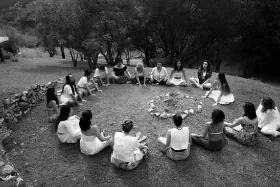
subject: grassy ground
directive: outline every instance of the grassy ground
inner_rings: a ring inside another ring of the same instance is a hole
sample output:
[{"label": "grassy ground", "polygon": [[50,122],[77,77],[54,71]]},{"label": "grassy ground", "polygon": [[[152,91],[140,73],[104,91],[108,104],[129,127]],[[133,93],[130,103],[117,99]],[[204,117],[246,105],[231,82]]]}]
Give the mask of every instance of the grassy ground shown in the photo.
[{"label": "grassy ground", "polygon": [[[279,186],[280,180],[278,175],[280,162],[279,158],[280,152],[280,138],[273,141],[259,134],[259,143],[253,147],[244,146],[232,141],[219,153],[215,153],[204,150],[194,145],[192,148],[190,157],[186,161],[173,162],[159,152],[161,146],[156,141],[159,134],[164,135],[167,130],[173,126],[172,121],[158,119],[149,115],[147,102],[154,96],[177,90],[196,96],[204,95],[204,91],[192,88],[183,88],[151,86],[140,88],[136,85],[112,85],[104,89],[104,93],[97,93],[97,97],[89,98],[87,104],[74,110],[79,116],[84,109],[92,109],[94,116],[93,123],[98,125],[111,135],[115,132],[121,130],[121,122],[127,118],[132,119],[135,125],[133,133],[140,131],[148,137],[148,145],[150,149],[150,155],[134,170],[129,172],[121,171],[113,167],[109,161],[112,149],[108,148],[95,156],[86,156],[81,153],[78,144],[68,145],[59,143],[56,136],[54,126],[47,123],[46,117],[47,113],[44,102],[38,105],[22,120],[17,124],[10,127],[13,131],[9,143],[5,146],[10,159],[15,165],[21,175],[29,185],[46,186]],[[79,77],[83,68],[77,69],[71,67],[72,63],[56,59],[51,60],[47,58],[33,59],[26,59],[13,66],[17,71],[17,79],[21,86],[19,90],[24,88],[22,80],[26,80],[26,86],[36,81],[40,83],[47,82],[56,78],[61,77],[70,72]],[[280,101],[279,93],[280,87],[228,75],[228,80],[236,99],[236,103],[226,106],[217,106],[225,112],[227,122],[242,115],[242,102],[251,101],[257,106],[263,96],[270,95],[279,105]],[[191,116],[184,121],[184,125],[189,126],[194,133],[202,133],[205,122],[209,121],[213,103],[212,99],[204,99],[202,113]],[[187,70],[188,76],[194,76],[197,71]],[[10,73],[3,76],[7,79]],[[9,90],[8,84],[5,90]],[[1,84],[4,82],[1,77]]]}]

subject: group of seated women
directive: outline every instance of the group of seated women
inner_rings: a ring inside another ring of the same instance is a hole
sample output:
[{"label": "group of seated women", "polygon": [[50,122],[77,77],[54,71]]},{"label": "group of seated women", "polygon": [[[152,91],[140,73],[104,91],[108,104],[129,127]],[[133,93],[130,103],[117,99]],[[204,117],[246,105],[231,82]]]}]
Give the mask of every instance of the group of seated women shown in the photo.
[{"label": "group of seated women", "polygon": [[[47,100],[48,118],[49,122],[55,122],[57,135],[58,139],[63,143],[75,143],[80,141],[80,151],[86,155],[93,155],[98,153],[109,145],[113,147],[113,151],[111,157],[111,162],[117,167],[126,170],[134,169],[141,161],[148,151],[148,147],[142,142],[148,137],[142,136],[140,132],[134,136],[130,135],[133,128],[133,122],[129,120],[125,120],[122,125],[122,132],[116,132],[114,137],[106,135],[98,126],[91,123],[93,113],[89,110],[84,111],[81,117],[73,116],[71,107],[74,103],[80,105],[83,101],[82,96],[93,95],[92,90],[103,91],[98,87],[109,85],[108,71],[106,67],[101,66],[95,71],[95,75],[91,70],[85,70],[84,75],[76,85],[75,80],[71,74],[67,75],[65,84],[62,89],[61,100],[64,104],[60,107],[58,98],[53,87],[47,90]],[[256,111],[254,104],[246,101],[243,106],[244,115],[231,123],[225,122],[225,115],[223,111],[214,108],[211,118],[213,119],[205,124],[204,133],[200,135],[192,133],[190,127],[184,126],[181,114],[174,114],[173,119],[175,127],[167,131],[166,137],[158,137],[158,141],[165,147],[160,151],[173,160],[181,160],[186,159],[190,155],[192,142],[197,145],[210,151],[220,151],[227,143],[226,135],[244,145],[256,145],[258,128],[262,134],[271,135],[275,137],[280,136],[280,114],[273,100],[269,97],[264,97]],[[205,98],[209,97],[215,100],[215,105],[220,104],[228,104],[235,101],[232,94],[224,73],[218,73],[215,82],[211,84],[210,79],[212,74],[209,70],[206,60],[198,72],[198,78],[191,78],[190,80],[194,86],[203,89],[211,89],[202,97]],[[165,84],[186,85],[186,75],[179,60],[175,65],[169,79],[167,71],[159,62],[156,67],[152,69],[150,82],[161,85]],[[118,63],[114,68],[112,74],[115,80],[120,82],[128,80],[131,76],[127,69],[122,63]],[[135,71],[135,78],[134,82],[145,85],[146,77],[145,69],[142,64],[137,64]],[[120,72],[120,68],[125,73],[126,79]]]},{"label": "group of seated women", "polygon": [[[280,136],[280,122],[280,114],[273,100],[269,96],[262,99],[257,111],[253,103],[247,102],[242,106],[244,113],[242,117],[238,118],[231,123],[225,122],[225,116],[224,112],[218,109],[214,109],[211,116],[212,120],[206,123],[204,128],[204,132],[200,135],[192,133],[190,127],[183,125],[183,120],[181,114],[174,114],[173,119],[175,127],[168,130],[165,137],[158,137],[158,141],[165,147],[160,151],[173,160],[184,160],[190,155],[192,143],[210,151],[219,151],[223,149],[228,142],[226,136],[230,137],[241,144],[251,146],[257,144],[257,138],[258,128],[264,135],[271,135],[275,137]],[[56,123],[57,138],[63,143],[75,143],[80,141],[80,151],[86,155],[95,155],[108,146],[112,146],[113,150],[111,157],[111,162],[117,167],[126,170],[134,169],[148,152],[148,148],[143,141],[147,139],[146,135],[141,137],[140,131],[134,136],[130,135],[133,128],[133,122],[129,120],[125,120],[122,125],[122,132],[116,132],[113,137],[105,134],[104,130],[101,130],[96,124],[92,124],[91,121],[93,116],[91,111],[87,110],[83,112],[80,118],[72,114],[72,109],[70,105],[65,105],[61,107]],[[55,99],[49,102],[56,102]]]}]

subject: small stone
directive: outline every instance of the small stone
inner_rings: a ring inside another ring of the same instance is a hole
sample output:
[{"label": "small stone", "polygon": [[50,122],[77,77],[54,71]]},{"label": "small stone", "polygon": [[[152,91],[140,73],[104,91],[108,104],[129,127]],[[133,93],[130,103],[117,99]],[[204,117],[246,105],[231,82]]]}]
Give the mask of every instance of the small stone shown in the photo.
[{"label": "small stone", "polygon": [[155,108],[155,104],[154,106],[153,102],[150,106],[151,108]]},{"label": "small stone", "polygon": [[185,110],[184,113],[187,114],[190,112],[187,110]]},{"label": "small stone", "polygon": [[[19,105],[21,107],[26,107],[30,105],[26,102],[20,102]],[[27,102],[27,99],[26,100]]]},{"label": "small stone", "polygon": [[156,116],[160,116],[160,113],[156,112],[158,113],[155,113]]},{"label": "small stone", "polygon": [[194,110],[193,109],[189,109],[189,113],[192,114],[194,114]]},{"label": "small stone", "polygon": [[15,167],[11,167],[13,166],[7,164],[7,165],[4,166],[0,171],[0,175],[5,177],[5,176],[14,174],[16,172],[14,168]]},{"label": "small stone", "polygon": [[152,115],[152,116],[156,114],[152,112],[149,114]]},{"label": "small stone", "polygon": [[22,96],[21,97],[22,102],[23,101],[27,101],[27,97],[24,95]]},{"label": "small stone", "polygon": [[184,119],[187,117],[187,114],[183,114],[181,115],[183,120]]},{"label": "small stone", "polygon": [[155,111],[153,110],[155,109],[151,108],[147,110],[149,111],[147,112],[150,112]]},{"label": "small stone", "polygon": [[167,114],[167,116],[168,118],[172,116],[172,114]]},{"label": "small stone", "polygon": [[18,118],[22,115],[22,111],[18,112],[20,113],[16,113],[14,114],[16,118]]},{"label": "small stone", "polygon": [[155,100],[151,100],[147,103],[153,103],[154,101]]},{"label": "small stone", "polygon": [[30,108],[29,108],[23,112],[25,113],[23,114],[27,114],[30,110]]},{"label": "small stone", "polygon": [[2,161],[0,161],[0,167],[4,166],[6,164]]},{"label": "small stone", "polygon": [[11,104],[11,100],[10,99],[6,99],[4,100],[3,101],[4,105],[8,105]]},{"label": "small stone", "polygon": [[162,118],[167,118],[167,114],[164,112],[159,116]]}]

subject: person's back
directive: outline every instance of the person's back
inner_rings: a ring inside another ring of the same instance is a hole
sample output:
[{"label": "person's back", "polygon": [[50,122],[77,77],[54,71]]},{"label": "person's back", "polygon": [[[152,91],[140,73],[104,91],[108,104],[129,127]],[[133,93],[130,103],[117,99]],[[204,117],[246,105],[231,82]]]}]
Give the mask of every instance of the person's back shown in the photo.
[{"label": "person's back", "polygon": [[174,150],[183,150],[188,148],[189,144],[189,128],[187,127],[183,127],[182,129],[178,129],[176,128],[170,129],[171,134],[171,138],[170,147]]},{"label": "person's back", "polygon": [[134,151],[138,150],[139,145],[140,145],[136,137],[128,136],[123,133],[119,132],[116,132],[114,138],[113,157],[117,159],[121,160],[125,162],[134,162]]},{"label": "person's back", "polygon": [[224,140],[224,136],[223,131],[224,125],[223,123],[217,124],[213,124],[212,122],[209,126],[208,132],[209,142],[210,149],[216,151],[220,150],[224,147],[225,143]]}]

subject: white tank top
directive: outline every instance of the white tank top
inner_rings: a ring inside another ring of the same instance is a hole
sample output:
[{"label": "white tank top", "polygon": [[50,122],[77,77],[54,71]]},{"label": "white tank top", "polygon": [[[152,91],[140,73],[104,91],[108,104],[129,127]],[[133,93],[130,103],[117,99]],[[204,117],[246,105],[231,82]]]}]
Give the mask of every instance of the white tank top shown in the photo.
[{"label": "white tank top", "polygon": [[188,127],[184,127],[180,130],[176,128],[174,128],[169,130],[171,133],[171,140],[170,147],[174,149],[174,150],[178,150],[187,149],[189,144],[189,129]]}]

